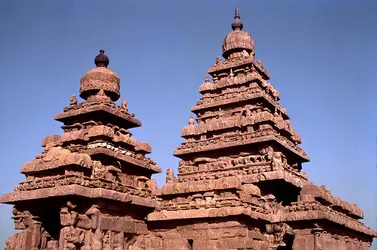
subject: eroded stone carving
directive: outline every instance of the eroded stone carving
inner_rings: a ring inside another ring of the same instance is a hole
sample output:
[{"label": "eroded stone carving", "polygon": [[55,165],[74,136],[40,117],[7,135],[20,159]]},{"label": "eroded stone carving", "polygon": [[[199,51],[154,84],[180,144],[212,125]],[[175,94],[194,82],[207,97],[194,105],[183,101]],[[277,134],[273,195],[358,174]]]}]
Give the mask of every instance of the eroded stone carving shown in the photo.
[{"label": "eroded stone carving", "polygon": [[124,112],[128,113],[128,106],[126,100],[122,100],[121,107],[124,111]]},{"label": "eroded stone carving", "polygon": [[174,171],[170,168],[168,168],[166,172],[166,183],[169,183],[174,181],[175,180]]},{"label": "eroded stone carving", "polygon": [[77,99],[75,95],[72,95],[70,98],[70,106],[77,105],[78,103]]}]

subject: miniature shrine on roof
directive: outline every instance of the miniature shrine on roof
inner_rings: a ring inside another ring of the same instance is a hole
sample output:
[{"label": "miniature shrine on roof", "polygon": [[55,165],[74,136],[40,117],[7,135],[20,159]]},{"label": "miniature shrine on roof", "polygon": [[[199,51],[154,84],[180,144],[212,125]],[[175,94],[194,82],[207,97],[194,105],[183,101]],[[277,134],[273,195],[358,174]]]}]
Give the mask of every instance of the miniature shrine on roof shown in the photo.
[{"label": "miniature shrine on roof", "polygon": [[108,67],[109,60],[103,49],[95,58],[96,67],[88,71],[80,81],[80,96],[84,101],[80,103],[75,96],[71,96],[68,106],[54,118],[62,123],[63,135],[48,135],[42,142],[43,152],[20,168],[25,180],[18,184],[13,192],[2,195],[0,202],[13,205],[13,218],[17,232],[6,241],[6,250],[62,250],[71,249],[94,250],[106,249],[123,250],[191,250],[216,250],[243,249],[266,250],[276,249],[317,250],[323,249],[332,250],[370,249],[373,238],[377,237],[377,233],[358,220],[364,218],[361,209],[332,195],[328,188],[311,183],[302,169],[302,164],[310,160],[300,145],[302,139],[290,123],[288,113],[279,103],[280,94],[269,82],[270,76],[260,60],[256,60],[254,41],[245,30],[237,8],[231,30],[222,43],[222,57],[218,57],[199,88],[201,98],[191,109],[188,125],[182,129],[183,142],[173,154],[180,159],[177,176],[170,167],[166,172],[166,182],[160,190],[151,175],[163,172],[147,155],[152,152],[149,143],[136,141],[129,130],[141,126],[141,122],[129,111],[125,99],[119,105],[115,103],[120,97],[120,78]]}]

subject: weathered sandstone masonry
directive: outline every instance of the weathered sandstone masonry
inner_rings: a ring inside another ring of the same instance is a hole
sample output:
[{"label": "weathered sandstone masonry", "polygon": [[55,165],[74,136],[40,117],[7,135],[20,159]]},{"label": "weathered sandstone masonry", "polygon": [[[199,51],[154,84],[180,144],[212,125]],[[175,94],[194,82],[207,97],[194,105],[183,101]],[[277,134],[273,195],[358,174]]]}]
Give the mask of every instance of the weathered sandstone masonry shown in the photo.
[{"label": "weathered sandstone masonry", "polygon": [[260,60],[255,59],[254,41],[248,33],[243,30],[243,25],[237,8],[231,30],[222,44],[222,58],[218,56],[199,89],[201,97],[194,107],[187,126],[182,129],[182,136],[185,140],[177,149],[174,155],[180,158],[177,177],[169,167],[166,172],[166,183],[160,190],[151,176],[162,171],[154,161],[145,156],[152,151],[148,143],[136,141],[129,130],[142,125],[129,110],[124,99],[119,106],[116,102],[120,96],[120,81],[118,76],[108,68],[109,60],[102,49],[95,59],[96,67],[86,73],[80,83],[80,97],[85,101],[80,103],[75,96],[71,96],[69,105],[54,118],[63,123],[63,135],[48,135],[42,142],[43,152],[22,167],[21,172],[26,177],[12,192],[1,196],[1,202],[13,205],[13,219],[18,232],[6,242],[6,250],[66,250],[70,249],[93,250],[168,250],[228,250],[247,249],[261,250],[284,249],[307,250],[370,250],[372,240],[377,234],[358,220],[364,218],[360,208],[334,197],[326,187],[314,185],[302,171],[302,164],[310,160],[300,147],[301,137],[293,128],[286,110],[279,104],[280,94],[269,82],[270,76]]}]

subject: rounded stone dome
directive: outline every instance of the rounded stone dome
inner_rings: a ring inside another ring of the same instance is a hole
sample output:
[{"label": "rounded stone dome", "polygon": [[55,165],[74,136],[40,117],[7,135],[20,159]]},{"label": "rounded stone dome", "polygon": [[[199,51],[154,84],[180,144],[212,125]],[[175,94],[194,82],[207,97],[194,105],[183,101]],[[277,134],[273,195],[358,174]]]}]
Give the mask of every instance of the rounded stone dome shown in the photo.
[{"label": "rounded stone dome", "polygon": [[233,51],[237,51],[239,52],[243,50],[245,50],[249,53],[253,53],[254,51],[254,41],[251,37],[247,32],[242,31],[243,25],[243,23],[240,17],[239,13],[238,8],[236,8],[234,20],[232,24],[232,27],[233,31],[231,32],[226,36],[222,45],[222,53],[224,58],[228,58],[228,57]]},{"label": "rounded stone dome", "polygon": [[195,133],[195,122],[191,114],[190,117],[189,121],[188,126],[185,126],[182,130],[182,136],[187,136],[194,135]]},{"label": "rounded stone dome", "polygon": [[210,80],[208,76],[207,75],[204,83],[200,85],[199,90],[200,93],[202,94],[209,91],[213,89],[213,84],[210,83]]},{"label": "rounded stone dome", "polygon": [[99,55],[96,56],[95,61],[96,67],[90,70],[81,78],[80,83],[80,97],[86,100],[90,96],[95,95],[102,89],[108,97],[110,97],[112,101],[118,100],[120,96],[120,79],[117,74],[107,67],[109,63],[108,57],[104,55],[104,51],[102,49]]},{"label": "rounded stone dome", "polygon": [[227,58],[232,52],[233,51],[240,51],[245,50],[249,53],[252,53],[254,50],[254,41],[248,33],[240,30],[236,30],[229,33],[224,40],[224,41],[222,45],[222,54],[224,58]]}]

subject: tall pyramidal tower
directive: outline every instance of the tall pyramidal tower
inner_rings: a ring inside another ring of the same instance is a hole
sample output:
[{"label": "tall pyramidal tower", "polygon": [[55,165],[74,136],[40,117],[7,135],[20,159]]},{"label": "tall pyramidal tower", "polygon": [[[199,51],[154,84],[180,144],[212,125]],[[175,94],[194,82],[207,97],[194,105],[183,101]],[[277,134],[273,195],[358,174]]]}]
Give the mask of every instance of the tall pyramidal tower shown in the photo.
[{"label": "tall pyramidal tower", "polygon": [[295,249],[299,250],[326,249],[370,249],[370,243],[377,234],[357,220],[363,217],[362,211],[357,207],[332,196],[329,189],[311,184],[302,170],[302,163],[310,161],[307,155],[299,146],[301,142],[300,135],[293,129],[286,111],[278,102],[280,98],[278,91],[268,82],[270,77],[260,61],[255,60],[254,40],[245,31],[237,8],[231,30],[222,44],[223,61],[219,56],[209,71],[204,83],[200,86],[199,91],[202,95],[199,101],[191,110],[196,116],[196,120],[191,115],[188,126],[182,129],[182,136],[185,140],[173,155],[180,158],[178,178],[168,169],[166,183],[161,192],[161,203],[157,211],[148,216],[151,227],[160,232],[163,238],[171,237],[166,249]]},{"label": "tall pyramidal tower", "polygon": [[156,163],[145,156],[152,151],[149,144],[136,141],[128,129],[141,126],[141,122],[128,112],[127,101],[123,100],[120,106],[114,103],[120,96],[120,78],[108,68],[109,60],[102,49],[95,59],[96,67],[88,71],[80,81],[80,95],[85,101],[80,104],[75,96],[71,96],[70,103],[63,112],[56,115],[55,120],[63,123],[63,136],[53,135],[48,136],[41,142],[45,151],[20,169],[27,179],[16,186],[14,192],[2,196],[1,202],[15,205],[13,209],[15,229],[22,231],[12,236],[6,243],[6,250],[25,250],[48,249],[54,250],[79,249],[87,250],[92,249],[126,249],[133,237],[149,232],[144,219],[148,213],[153,211],[157,203],[153,194],[156,190],[156,181],[150,178],[152,174],[162,172]]}]

